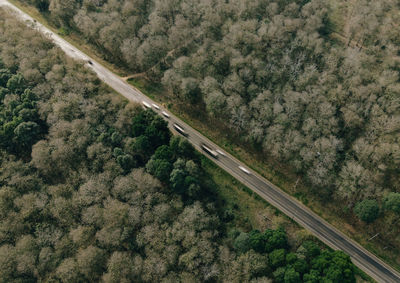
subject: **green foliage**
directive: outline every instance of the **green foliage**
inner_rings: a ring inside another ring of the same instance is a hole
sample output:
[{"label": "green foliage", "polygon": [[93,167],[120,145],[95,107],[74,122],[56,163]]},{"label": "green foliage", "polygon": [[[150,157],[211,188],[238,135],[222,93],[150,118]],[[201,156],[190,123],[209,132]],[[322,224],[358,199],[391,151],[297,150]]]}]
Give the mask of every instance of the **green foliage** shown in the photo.
[{"label": "green foliage", "polygon": [[285,249],[275,249],[277,250],[273,250],[269,255],[269,261],[272,267],[276,268],[285,266],[285,259],[286,253]]},{"label": "green foliage", "polygon": [[117,158],[117,163],[127,172],[128,172],[136,165],[134,160],[132,156],[129,154],[122,154],[124,155],[119,155]]},{"label": "green foliage", "polygon": [[63,36],[66,36],[70,34],[70,30],[68,28],[64,27],[60,27],[57,32],[59,34]]},{"label": "green foliage", "polygon": [[184,193],[186,188],[185,185],[185,180],[186,174],[184,170],[180,169],[173,169],[170,175],[170,182],[171,186],[174,190],[176,192],[180,194],[182,194]]},{"label": "green foliage", "polygon": [[145,156],[148,156],[150,151],[151,151],[151,144],[149,139],[146,135],[142,135],[138,137],[137,137],[133,146],[133,150],[138,154]]},{"label": "green foliage", "polygon": [[266,236],[265,233],[261,233],[261,232],[257,230],[253,230],[249,233],[249,237],[250,247],[257,252],[262,253],[266,252],[265,251]]},{"label": "green foliage", "polygon": [[303,259],[299,259],[293,263],[293,267],[298,273],[302,275],[303,274],[307,272],[309,268],[307,262]]},{"label": "green foliage", "polygon": [[7,82],[8,82],[12,75],[11,71],[8,69],[0,69],[0,85],[1,87],[5,87],[7,86]]},{"label": "green foliage", "polygon": [[354,267],[351,261],[349,256],[345,254],[341,251],[331,251],[325,250],[317,257],[312,260],[312,269],[319,271],[320,276],[326,280],[330,280],[332,282],[355,282],[354,271]]},{"label": "green foliage", "polygon": [[183,97],[193,104],[198,102],[200,100],[201,94],[201,93],[198,82],[193,78],[186,78],[182,80],[182,82],[181,89]]},{"label": "green foliage", "polygon": [[383,207],[387,210],[392,211],[398,214],[400,214],[400,193],[392,193],[394,192],[390,193],[384,198]]},{"label": "green foliage", "polygon": [[151,123],[154,117],[155,117],[155,113],[151,110],[147,110],[145,111],[141,111],[139,114],[132,118],[132,133],[134,137],[140,136],[144,134],[147,128]]},{"label": "green foliage", "polygon": [[116,146],[120,145],[122,141],[122,137],[121,134],[120,134],[117,132],[113,132],[111,136],[111,141],[114,146]]},{"label": "green foliage", "polygon": [[24,77],[19,73],[12,75],[8,81],[7,82],[6,87],[12,92],[17,94],[21,94],[25,89],[26,87],[26,83]]},{"label": "green foliage", "polygon": [[49,0],[33,0],[33,3],[35,6],[40,12],[44,12],[48,11],[49,5]]},{"label": "green foliage", "polygon": [[311,283],[316,283],[321,282],[321,278],[320,274],[317,270],[311,269],[309,273],[305,274],[304,273],[303,280],[304,282]]},{"label": "green foliage", "polygon": [[236,238],[233,245],[234,245],[234,247],[239,253],[243,253],[247,252],[250,248],[251,247],[250,242],[249,236],[247,233],[241,232]]},{"label": "green foliage", "polygon": [[152,158],[157,159],[161,159],[169,161],[173,161],[174,154],[173,153],[173,152],[168,145],[163,145],[159,147],[158,147],[155,152]]},{"label": "green foliage", "polygon": [[267,229],[264,233],[266,238],[265,251],[269,252],[275,249],[284,249],[288,247],[287,237],[285,231],[281,229],[273,230]]},{"label": "green foliage", "polygon": [[294,283],[299,282],[301,281],[300,274],[292,267],[290,267],[286,269],[284,276],[284,282],[287,283]]},{"label": "green foliage", "polygon": [[320,253],[320,248],[312,241],[304,241],[297,251],[298,254],[304,257],[305,257],[305,259],[309,261],[314,258],[318,256]]},{"label": "green foliage", "polygon": [[9,78],[6,84],[7,88],[0,87],[1,96],[0,94],[1,101],[6,101],[6,103],[0,103],[0,146],[17,154],[22,154],[30,150],[31,146],[36,142],[45,130],[44,124],[39,117],[37,103],[38,97],[28,88],[26,88],[26,83],[23,77],[20,73],[13,75],[10,70],[2,69],[0,75],[2,78],[9,77]]},{"label": "green foliage", "polygon": [[285,275],[286,269],[284,267],[280,267],[278,268],[273,272],[273,276],[276,282],[284,282]]},{"label": "green foliage", "polygon": [[288,253],[286,256],[286,263],[289,264],[294,264],[297,260],[297,255],[294,253]]},{"label": "green foliage", "polygon": [[[161,181],[165,183],[167,183],[172,176],[171,172],[173,167],[172,168],[172,164],[168,161],[164,159],[153,159],[152,157],[146,165],[146,167],[147,171]],[[175,178],[174,176],[174,180],[175,182]]]},{"label": "green foliage", "polygon": [[355,212],[358,217],[363,221],[367,223],[370,223],[374,221],[378,218],[379,214],[379,206],[376,200],[369,199],[359,202],[355,207]]},{"label": "green foliage", "polygon": [[21,122],[14,130],[14,139],[17,144],[24,148],[30,147],[37,139],[37,137],[40,133],[40,128],[38,124],[34,122]]},{"label": "green foliage", "polygon": [[170,143],[170,148],[173,153],[175,153],[175,157],[178,156],[190,160],[196,160],[197,158],[196,156],[194,147],[186,140],[178,136],[175,136],[171,138]]}]

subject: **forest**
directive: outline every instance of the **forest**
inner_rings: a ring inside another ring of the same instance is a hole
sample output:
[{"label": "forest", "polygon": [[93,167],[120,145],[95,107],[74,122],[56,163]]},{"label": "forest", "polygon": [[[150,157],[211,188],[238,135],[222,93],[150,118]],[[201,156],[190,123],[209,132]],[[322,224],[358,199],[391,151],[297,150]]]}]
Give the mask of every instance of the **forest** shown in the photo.
[{"label": "forest", "polygon": [[[178,99],[197,108],[224,123],[244,141],[263,154],[290,166],[294,172],[304,177],[313,192],[329,200],[335,200],[343,210],[353,212],[365,224],[371,223],[380,217],[385,217],[384,225],[390,227],[399,218],[400,204],[400,86],[399,79],[400,61],[399,40],[400,2],[393,0],[370,1],[366,0],[352,1],[354,7],[341,27],[331,20],[332,9],[330,3],[342,4],[347,1],[293,0],[124,0],[86,0],[82,1],[40,0],[20,0],[34,5],[58,27],[65,32],[74,31],[102,52],[105,59],[128,69],[133,73],[141,73],[156,82],[160,82]],[[345,38],[341,40],[332,40],[334,35]]]},{"label": "forest", "polygon": [[239,227],[228,229],[228,225],[235,216],[219,209],[219,197],[202,166],[201,155],[184,139],[172,135],[163,119],[150,110],[144,110],[138,105],[129,103],[102,83],[82,62],[76,62],[66,56],[46,38],[0,9],[0,282],[258,282],[355,282],[355,268],[347,255],[340,251],[332,251],[311,238],[296,244],[290,243],[288,235],[282,227],[260,231],[256,229],[244,230]]}]

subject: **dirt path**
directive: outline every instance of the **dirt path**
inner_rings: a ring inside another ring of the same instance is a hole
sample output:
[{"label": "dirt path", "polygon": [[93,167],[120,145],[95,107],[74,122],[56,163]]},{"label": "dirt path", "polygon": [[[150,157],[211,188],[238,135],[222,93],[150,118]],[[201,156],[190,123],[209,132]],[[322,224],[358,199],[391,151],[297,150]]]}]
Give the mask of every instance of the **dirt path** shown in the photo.
[{"label": "dirt path", "polygon": [[147,79],[146,73],[144,72],[140,73],[138,73],[134,74],[124,77],[121,78],[126,81],[130,79],[139,77],[143,77]]}]

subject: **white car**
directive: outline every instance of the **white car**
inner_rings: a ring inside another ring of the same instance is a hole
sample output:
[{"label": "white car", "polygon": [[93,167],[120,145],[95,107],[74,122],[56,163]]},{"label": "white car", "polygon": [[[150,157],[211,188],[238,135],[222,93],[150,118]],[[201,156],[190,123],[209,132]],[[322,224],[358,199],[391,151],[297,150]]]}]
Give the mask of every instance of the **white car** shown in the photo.
[{"label": "white car", "polygon": [[151,105],[144,101],[142,101],[142,105],[143,104],[145,108],[151,109]]},{"label": "white car", "polygon": [[214,158],[218,158],[218,153],[215,151],[211,149],[211,148],[204,144],[201,144],[201,148],[210,155]]},{"label": "white car", "polygon": [[161,112],[164,117],[169,118],[170,118],[170,116],[167,112],[163,111]]},{"label": "white car", "polygon": [[154,109],[159,110],[160,110],[160,107],[157,105],[153,103],[152,106]]},{"label": "white car", "polygon": [[252,173],[247,169],[242,166],[238,166],[239,169],[245,173],[249,175]]},{"label": "white car", "polygon": [[175,123],[173,125],[176,131],[180,133],[181,134],[186,137],[187,136],[188,136],[187,132],[179,125]]},{"label": "white car", "polygon": [[222,151],[218,149],[217,148],[216,152],[221,155],[224,156],[226,156],[226,154]]}]

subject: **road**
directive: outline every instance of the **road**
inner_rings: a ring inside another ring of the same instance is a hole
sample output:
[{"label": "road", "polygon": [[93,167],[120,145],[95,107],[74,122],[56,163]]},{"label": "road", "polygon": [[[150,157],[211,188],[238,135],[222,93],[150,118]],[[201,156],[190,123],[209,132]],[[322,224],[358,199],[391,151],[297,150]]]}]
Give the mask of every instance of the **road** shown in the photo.
[{"label": "road", "polygon": [[[224,153],[215,158],[209,157],[214,162],[263,198],[309,231],[326,244],[334,249],[339,249],[349,254],[352,259],[353,263],[372,277],[379,282],[400,282],[400,274],[357,243],[339,231],[292,197],[285,193],[267,180],[248,168],[242,163],[229,154],[224,151],[212,142],[162,107],[160,106],[160,110],[154,109],[156,112],[165,111],[170,115],[168,120],[170,128],[174,131],[172,124],[176,123],[183,127],[187,133],[188,140],[200,151],[202,151],[200,146],[203,142],[211,148]],[[90,68],[107,84],[129,100],[141,103],[144,101],[151,105],[155,103],[147,97],[124,81],[124,80],[110,71],[66,41],[39,23],[34,22],[32,18],[5,0],[0,0],[0,6],[7,6],[11,8],[18,17],[45,34],[53,40],[67,55],[76,59],[85,61],[88,68]],[[247,168],[248,174],[240,169],[239,166]]]}]

